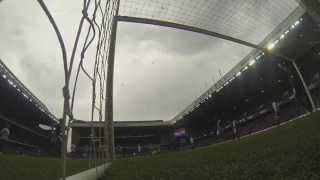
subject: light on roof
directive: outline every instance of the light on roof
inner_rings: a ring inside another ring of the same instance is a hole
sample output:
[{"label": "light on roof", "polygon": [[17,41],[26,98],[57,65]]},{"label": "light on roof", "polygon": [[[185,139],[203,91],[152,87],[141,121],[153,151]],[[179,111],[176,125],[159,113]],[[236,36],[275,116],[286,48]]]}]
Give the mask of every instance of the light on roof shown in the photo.
[{"label": "light on roof", "polygon": [[259,55],[254,59],[259,60],[260,59],[262,55]]},{"label": "light on roof", "polygon": [[274,43],[270,43],[267,47],[268,50],[272,50],[275,46],[275,44]]},{"label": "light on roof", "polygon": [[24,93],[22,93],[25,98],[28,99],[29,97]]},{"label": "light on roof", "polygon": [[5,80],[7,77],[4,73],[2,76]]},{"label": "light on roof", "polygon": [[241,71],[239,71],[236,75],[236,77],[239,77],[241,75]]},{"label": "light on roof", "polygon": [[13,86],[14,83],[9,79],[6,81],[10,82],[8,83]]},{"label": "light on roof", "polygon": [[253,59],[249,61],[249,66],[253,66],[255,64],[255,60]]},{"label": "light on roof", "polygon": [[243,69],[243,71],[246,71],[248,68],[248,66],[245,66]]},{"label": "light on roof", "polygon": [[296,26],[301,22],[298,20],[293,24]]},{"label": "light on roof", "polygon": [[285,36],[285,34],[282,34],[280,37],[280,39],[283,39]]}]

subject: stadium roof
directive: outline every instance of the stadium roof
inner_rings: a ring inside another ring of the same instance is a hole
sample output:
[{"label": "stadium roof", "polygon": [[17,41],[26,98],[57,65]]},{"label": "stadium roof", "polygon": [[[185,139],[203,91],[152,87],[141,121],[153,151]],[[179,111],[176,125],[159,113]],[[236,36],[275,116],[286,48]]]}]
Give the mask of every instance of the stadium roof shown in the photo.
[{"label": "stadium roof", "polygon": [[46,114],[53,120],[57,122],[58,121],[56,117],[52,114],[44,103],[40,100],[23,84],[14,74],[2,61],[0,58],[0,72],[1,78],[6,79],[9,84],[17,91],[18,91],[22,99],[22,97],[26,99],[31,103],[35,105],[39,110]]}]

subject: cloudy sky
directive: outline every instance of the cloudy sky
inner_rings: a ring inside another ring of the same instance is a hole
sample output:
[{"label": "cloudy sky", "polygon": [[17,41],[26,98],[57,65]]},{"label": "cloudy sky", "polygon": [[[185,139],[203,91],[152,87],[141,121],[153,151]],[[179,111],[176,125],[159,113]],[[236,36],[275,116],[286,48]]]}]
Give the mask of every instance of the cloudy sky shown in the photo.
[{"label": "cloudy sky", "polygon": [[[126,23],[120,23],[118,27],[115,66],[114,119],[118,121],[147,120],[169,120],[193,101],[219,78],[219,70],[224,74],[252,49],[236,44],[199,34],[167,28]],[[61,117],[63,100],[61,90],[64,83],[63,65],[58,42],[54,33],[48,21],[36,1],[6,0],[0,3],[0,58],[33,93],[44,102],[47,106],[57,117]],[[46,1],[60,29],[67,45],[68,54],[70,54],[81,14],[81,4],[78,0],[58,1]],[[89,120],[90,114],[91,90],[89,81],[81,75],[75,110],[75,116],[79,119]],[[89,52],[86,59],[86,67],[91,68],[94,56],[93,52]]]}]

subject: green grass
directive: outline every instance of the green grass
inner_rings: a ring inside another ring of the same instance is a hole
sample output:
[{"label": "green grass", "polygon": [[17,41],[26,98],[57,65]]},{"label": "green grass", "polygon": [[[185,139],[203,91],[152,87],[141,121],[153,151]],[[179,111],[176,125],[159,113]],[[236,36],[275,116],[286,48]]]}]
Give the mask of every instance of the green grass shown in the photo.
[{"label": "green grass", "polygon": [[[1,154],[0,157],[0,180],[56,180],[61,177],[61,162],[59,159],[47,158],[24,156]],[[88,161],[82,160],[67,160],[67,175],[71,175],[76,173],[88,169]]]},{"label": "green grass", "polygon": [[306,180],[316,179],[320,179],[320,113],[318,112],[309,116],[263,133],[245,138],[235,142],[216,145],[212,145],[207,147],[188,151],[163,154],[150,157],[139,158],[128,160],[116,160],[107,172],[106,180],[181,180],[200,180],[215,179],[219,180],[224,179],[242,179],[246,180],[255,179],[273,179],[277,180],[282,179],[295,180],[308,179]]}]

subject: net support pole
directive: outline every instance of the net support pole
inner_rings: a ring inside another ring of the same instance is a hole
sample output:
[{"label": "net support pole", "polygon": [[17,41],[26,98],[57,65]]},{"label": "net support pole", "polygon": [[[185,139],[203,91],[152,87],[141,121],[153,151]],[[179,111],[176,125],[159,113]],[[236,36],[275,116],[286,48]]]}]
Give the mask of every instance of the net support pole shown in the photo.
[{"label": "net support pole", "polygon": [[62,162],[61,166],[62,170],[62,179],[65,180],[66,178],[66,158],[67,144],[66,127],[67,116],[69,96],[68,86],[69,82],[69,78],[67,74],[68,69],[67,60],[67,54],[63,38],[57,25],[55,21],[45,3],[43,0],[37,0],[37,1],[42,9],[45,13],[47,17],[55,32],[58,39],[62,54],[63,61],[65,74],[65,86],[63,89],[64,100],[63,111],[63,116],[61,120],[60,121],[61,135],[62,139],[61,146],[61,158]]},{"label": "net support pole", "polygon": [[316,107],[312,97],[309,89],[304,79],[300,70],[295,61],[291,61],[297,74],[298,74],[298,76],[302,84],[306,94],[309,102],[312,108],[312,112],[315,112],[316,111]]},{"label": "net support pole", "polygon": [[116,7],[117,8],[112,21],[112,26],[110,44],[108,58],[107,74],[106,89],[105,113],[105,127],[104,132],[105,146],[105,157],[107,161],[111,161],[115,158],[114,137],[113,116],[113,88],[114,70],[115,48],[116,44],[116,40],[117,26],[118,22],[117,19],[120,1],[121,0],[118,0],[118,3]]}]

